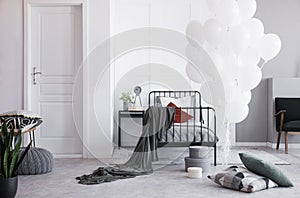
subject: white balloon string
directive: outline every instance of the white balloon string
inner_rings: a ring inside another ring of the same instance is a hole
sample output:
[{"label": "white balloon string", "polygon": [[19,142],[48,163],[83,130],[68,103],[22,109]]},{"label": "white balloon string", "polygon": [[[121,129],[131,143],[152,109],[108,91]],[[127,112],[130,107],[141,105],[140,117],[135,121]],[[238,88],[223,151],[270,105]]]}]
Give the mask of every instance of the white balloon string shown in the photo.
[{"label": "white balloon string", "polygon": [[231,123],[227,121],[226,120],[224,124],[225,126],[225,140],[221,147],[222,147],[222,159],[223,157],[222,161],[223,165],[228,165],[229,160],[229,156],[231,147],[230,137],[231,129]]}]

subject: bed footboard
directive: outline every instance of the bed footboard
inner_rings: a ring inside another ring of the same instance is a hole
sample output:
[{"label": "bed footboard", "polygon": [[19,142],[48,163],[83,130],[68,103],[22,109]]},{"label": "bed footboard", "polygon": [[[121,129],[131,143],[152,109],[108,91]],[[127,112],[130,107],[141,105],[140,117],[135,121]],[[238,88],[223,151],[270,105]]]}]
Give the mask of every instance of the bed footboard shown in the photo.
[{"label": "bed footboard", "polygon": [[[216,167],[216,145],[218,141],[216,130],[216,116],[215,109],[211,107],[203,107],[201,104],[201,96],[200,92],[196,91],[151,91],[148,96],[148,100],[149,106],[168,106],[165,104],[170,104],[167,99],[170,98],[171,105],[167,105],[174,107],[176,110],[173,124],[169,130],[160,134],[159,139],[158,147],[187,147],[193,145],[212,147],[214,148],[214,164]],[[173,103],[182,104],[186,105],[178,106]],[[186,101],[191,102],[187,105]]]}]

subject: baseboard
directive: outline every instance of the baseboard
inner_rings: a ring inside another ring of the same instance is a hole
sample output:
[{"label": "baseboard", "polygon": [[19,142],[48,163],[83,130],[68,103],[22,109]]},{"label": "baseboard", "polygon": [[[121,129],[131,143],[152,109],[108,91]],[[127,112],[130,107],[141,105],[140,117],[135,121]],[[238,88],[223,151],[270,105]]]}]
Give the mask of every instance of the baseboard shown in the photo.
[{"label": "baseboard", "polygon": [[235,146],[253,146],[251,147],[258,146],[267,146],[267,142],[237,142],[236,141]]},{"label": "baseboard", "polygon": [[[288,146],[289,149],[300,149],[300,144],[298,143],[289,143]],[[278,143],[275,143],[267,142],[267,147],[270,147],[275,149],[277,144]],[[285,148],[285,144],[284,143],[280,143],[279,148],[279,149],[283,149]]]},{"label": "baseboard", "polygon": [[83,158],[83,154],[53,154],[54,159],[55,158],[59,158],[57,159],[62,158],[78,158],[82,159]]},{"label": "baseboard", "polygon": [[[266,142],[237,142],[236,141],[235,146],[253,146],[251,147],[259,146],[263,146],[273,148],[275,149],[276,147],[276,143]],[[292,149],[300,149],[300,143],[289,143],[289,148]],[[285,146],[284,143],[281,143],[279,147],[280,149],[284,149]]]}]

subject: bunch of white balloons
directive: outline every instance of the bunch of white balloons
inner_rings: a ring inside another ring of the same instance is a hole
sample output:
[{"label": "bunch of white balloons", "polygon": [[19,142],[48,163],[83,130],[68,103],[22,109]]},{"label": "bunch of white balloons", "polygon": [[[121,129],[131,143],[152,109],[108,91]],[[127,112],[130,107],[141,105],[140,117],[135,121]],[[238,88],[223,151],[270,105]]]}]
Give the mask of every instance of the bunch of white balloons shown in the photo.
[{"label": "bunch of white balloons", "polygon": [[[255,0],[206,0],[207,6],[213,17],[208,19],[203,25],[198,21],[192,21],[187,25],[186,33],[189,43],[186,50],[187,57],[191,60],[199,59],[201,66],[199,70],[207,76],[205,82],[199,78],[191,64],[188,64],[186,71],[191,80],[202,84],[213,83],[213,74],[209,73],[211,67],[216,66],[218,72],[221,77],[225,94],[225,103],[226,107],[225,116],[228,121],[232,123],[239,123],[247,117],[249,110],[248,105],[251,99],[251,90],[255,88],[260,83],[262,76],[262,68],[265,63],[276,56],[279,52],[281,47],[281,39],[275,34],[269,33],[265,35],[263,23],[258,19],[253,17],[256,11],[257,5]],[[214,65],[209,65],[198,52],[200,48],[205,49],[214,63]]]}]

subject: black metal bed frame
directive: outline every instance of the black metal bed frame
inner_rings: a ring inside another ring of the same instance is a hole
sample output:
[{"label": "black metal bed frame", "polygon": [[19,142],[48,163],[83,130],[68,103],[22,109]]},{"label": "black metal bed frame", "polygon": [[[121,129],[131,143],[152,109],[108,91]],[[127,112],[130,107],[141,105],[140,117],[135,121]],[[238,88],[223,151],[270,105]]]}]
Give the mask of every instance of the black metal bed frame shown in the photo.
[{"label": "black metal bed frame", "polygon": [[[179,107],[177,108],[186,112],[192,112],[193,114],[194,124],[196,120],[196,112],[199,111],[199,118],[200,128],[201,142],[196,142],[195,140],[196,128],[195,123],[193,126],[192,126],[194,134],[194,141],[190,142],[189,139],[189,133],[188,131],[191,126],[191,123],[189,126],[189,122],[179,123],[179,134],[180,141],[175,142],[174,139],[175,135],[174,124],[173,122],[172,137],[170,141],[168,138],[168,133],[166,133],[165,142],[159,142],[157,147],[180,147],[197,146],[201,146],[214,147],[214,166],[216,166],[216,160],[217,150],[216,143],[217,145],[216,124],[216,118],[215,109],[211,107],[203,107],[201,104],[201,95],[199,91],[151,91],[148,95],[148,106],[154,105],[158,105],[158,97],[166,97],[179,98],[191,96],[195,96],[195,106],[187,107]],[[202,132],[204,128],[207,132],[211,131],[214,135],[213,141],[210,140],[209,135],[207,135],[207,140],[202,139]],[[187,131],[186,136],[186,141],[182,141],[182,135],[181,131],[185,126]],[[213,115],[213,126],[210,126],[210,120],[211,112]],[[206,117],[206,124],[204,127],[204,121]]]}]

